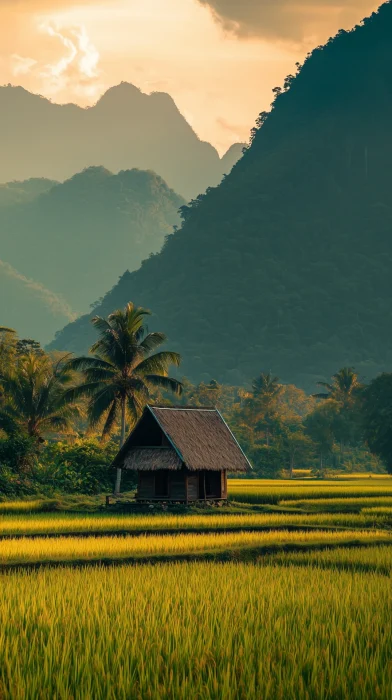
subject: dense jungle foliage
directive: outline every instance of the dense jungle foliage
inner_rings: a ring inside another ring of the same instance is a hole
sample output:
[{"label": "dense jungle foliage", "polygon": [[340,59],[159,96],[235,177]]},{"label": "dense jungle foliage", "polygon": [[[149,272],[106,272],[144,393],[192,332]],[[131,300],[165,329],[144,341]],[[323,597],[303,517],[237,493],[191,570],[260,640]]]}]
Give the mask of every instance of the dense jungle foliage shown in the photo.
[{"label": "dense jungle foliage", "polygon": [[[184,377],[181,382],[168,376],[169,366],[181,362],[175,352],[159,350],[166,337],[159,333],[149,333],[145,324],[146,311],[129,304],[125,310],[115,312],[107,319],[94,317],[94,326],[99,335],[89,356],[76,358],[59,353],[47,354],[35,340],[19,340],[14,332],[3,328],[0,335],[0,493],[9,496],[28,494],[84,493],[91,494],[113,490],[115,474],[109,467],[123,441],[147,403],[166,405],[216,406],[221,411],[253,465],[253,477],[294,477],[294,470],[307,470],[305,475],[324,477],[344,473],[392,471],[389,455],[392,438],[391,422],[385,425],[384,416],[392,404],[392,374],[383,374],[365,386],[352,368],[341,368],[328,382],[320,383],[318,394],[309,395],[293,384],[284,384],[270,372],[260,372],[247,387],[225,385],[213,380],[194,385]],[[123,491],[135,485],[135,475],[127,473],[123,479]]]},{"label": "dense jungle foliage", "polygon": [[[392,57],[392,3],[388,3],[352,31],[342,31],[324,46],[316,48],[294,75],[288,76],[283,89],[276,88],[271,112],[261,114],[248,149],[223,183],[182,208],[183,227],[168,238],[162,252],[145,261],[137,272],[125,274],[97,308],[102,316],[131,299],[154,309],[157,324],[165,328],[173,348],[184,356],[183,370],[193,382],[216,380],[237,386],[251,381],[261,367],[272,367],[281,378],[314,392],[318,380],[327,378],[339,367],[352,365],[368,379],[388,367],[392,337],[392,300],[391,253],[392,209],[390,200],[392,148],[390,125],[392,114],[392,82],[390,68]],[[93,338],[88,315],[65,327],[50,348],[85,352]]]}]

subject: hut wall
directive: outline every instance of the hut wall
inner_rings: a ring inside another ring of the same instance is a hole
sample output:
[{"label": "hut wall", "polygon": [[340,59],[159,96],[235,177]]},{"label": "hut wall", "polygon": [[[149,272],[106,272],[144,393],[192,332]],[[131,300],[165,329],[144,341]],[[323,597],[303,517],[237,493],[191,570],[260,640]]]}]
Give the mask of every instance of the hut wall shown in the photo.
[{"label": "hut wall", "polygon": [[139,499],[149,499],[154,498],[155,492],[155,477],[154,472],[140,471],[138,474],[138,488],[137,495]]},{"label": "hut wall", "polygon": [[170,475],[170,480],[169,491],[171,500],[186,500],[186,493],[185,470],[179,471],[172,471]]},{"label": "hut wall", "polygon": [[197,472],[188,474],[187,481],[187,501],[194,501],[198,500],[199,496],[199,473]]},{"label": "hut wall", "polygon": [[227,476],[227,471],[222,471],[221,474],[221,497],[223,498],[227,498],[228,496]]}]

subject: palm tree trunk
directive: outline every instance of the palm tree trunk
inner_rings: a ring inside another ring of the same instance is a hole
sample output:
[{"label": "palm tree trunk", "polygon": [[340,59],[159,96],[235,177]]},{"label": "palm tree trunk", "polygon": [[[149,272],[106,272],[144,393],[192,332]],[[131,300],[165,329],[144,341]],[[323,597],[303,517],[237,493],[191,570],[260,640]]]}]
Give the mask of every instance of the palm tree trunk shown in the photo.
[{"label": "palm tree trunk", "polygon": [[[121,412],[121,430],[120,445],[121,449],[125,442],[126,430],[126,399],[122,399]],[[114,495],[119,495],[120,493],[122,472],[121,468],[117,468],[116,475],[116,479]]]}]

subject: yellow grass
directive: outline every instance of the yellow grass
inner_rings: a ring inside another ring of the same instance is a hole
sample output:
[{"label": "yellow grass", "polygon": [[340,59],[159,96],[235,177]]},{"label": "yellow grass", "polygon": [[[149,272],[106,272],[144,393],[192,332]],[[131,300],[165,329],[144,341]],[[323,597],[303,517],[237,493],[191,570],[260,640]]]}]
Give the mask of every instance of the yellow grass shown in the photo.
[{"label": "yellow grass", "polygon": [[[264,561],[278,565],[293,566],[314,566],[323,568],[353,570],[357,571],[370,572],[374,571],[388,575],[392,575],[392,546],[385,545],[365,548],[339,548],[315,551],[291,552],[276,553],[269,556]],[[390,586],[389,581],[386,585]]]},{"label": "yellow grass", "polygon": [[200,531],[234,529],[271,528],[282,528],[290,526],[365,528],[375,526],[381,526],[385,518],[384,513],[377,514],[372,512],[368,514],[331,514],[327,513],[315,514],[293,514],[265,513],[235,514],[184,514],[174,515],[170,514],[142,515],[97,515],[93,514],[79,515],[58,513],[23,516],[0,516],[0,536],[25,535],[88,534],[132,532],[157,532],[161,530],[172,531]]},{"label": "yellow grass", "polygon": [[331,532],[327,531],[294,532],[280,531],[197,534],[123,536],[114,538],[109,536],[84,538],[72,537],[7,539],[0,542],[0,565],[20,563],[25,564],[51,561],[56,562],[71,562],[81,560],[86,561],[106,559],[112,560],[211,553],[242,550],[249,548],[259,548],[290,545],[298,546],[313,545],[335,545],[356,542],[360,544],[392,542],[392,532],[379,530],[367,531],[352,530]]},{"label": "yellow grass", "polygon": [[390,506],[380,506],[368,507],[362,508],[361,513],[365,515],[369,515],[371,516],[376,515],[387,516],[392,517],[392,502]]},{"label": "yellow grass", "polygon": [[255,480],[228,479],[229,496],[231,500],[247,503],[261,503],[266,504],[278,503],[284,500],[294,500],[331,498],[363,498],[392,496],[392,477],[385,477],[373,480],[363,479],[317,481],[313,480]]},{"label": "yellow grass", "polygon": [[301,700],[391,700],[392,602],[390,581],[381,575],[306,567],[257,566],[240,564],[187,563],[167,565],[74,570],[61,569],[9,574],[0,577],[0,689],[3,700],[31,700],[52,698],[56,700]]},{"label": "yellow grass", "polygon": [[288,506],[292,508],[321,508],[328,509],[329,505],[332,510],[340,506],[344,507],[349,506],[363,509],[370,507],[392,507],[392,496],[388,496],[384,497],[380,496],[374,497],[363,497],[356,498],[347,496],[342,498],[306,498],[299,500],[282,500],[278,503],[282,506]]}]

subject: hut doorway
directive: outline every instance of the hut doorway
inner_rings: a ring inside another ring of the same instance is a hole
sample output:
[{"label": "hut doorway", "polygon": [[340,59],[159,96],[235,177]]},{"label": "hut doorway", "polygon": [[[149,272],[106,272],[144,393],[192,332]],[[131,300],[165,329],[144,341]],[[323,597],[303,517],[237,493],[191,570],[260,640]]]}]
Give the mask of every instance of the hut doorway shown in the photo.
[{"label": "hut doorway", "polygon": [[169,494],[169,471],[165,470],[158,470],[155,474],[155,498],[168,498]]},{"label": "hut doorway", "polygon": [[208,470],[203,470],[205,471],[200,472],[199,481],[199,499],[219,499],[222,497],[221,484],[221,474],[222,473]]}]

